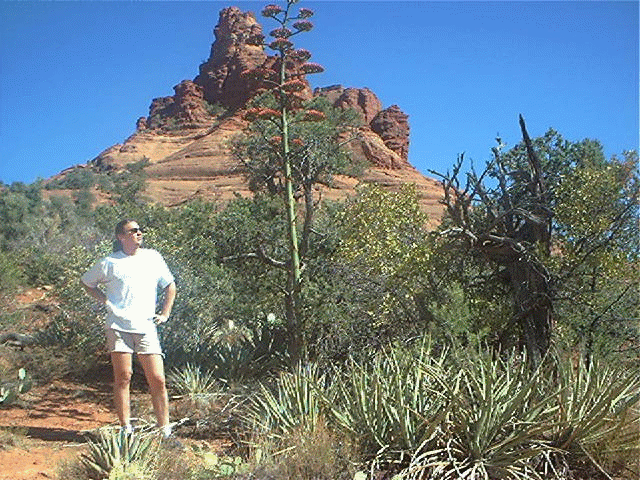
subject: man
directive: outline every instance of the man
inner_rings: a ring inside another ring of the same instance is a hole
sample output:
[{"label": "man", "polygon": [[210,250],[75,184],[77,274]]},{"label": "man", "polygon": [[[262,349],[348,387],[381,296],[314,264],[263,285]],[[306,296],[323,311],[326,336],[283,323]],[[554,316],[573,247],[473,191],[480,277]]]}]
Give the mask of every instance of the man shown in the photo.
[{"label": "man", "polygon": [[[133,432],[130,420],[130,383],[133,371],[132,354],[136,353],[141,364],[149,387],[155,416],[165,438],[170,437],[169,410],[162,351],[158,337],[156,325],[166,322],[169,318],[176,294],[174,278],[161,255],[155,250],[142,248],[143,233],[136,220],[124,219],[117,224],[115,230],[116,240],[113,253],[102,259],[81,277],[81,283],[89,295],[107,307],[105,330],[113,368],[115,406],[120,424],[124,432]],[[157,286],[164,290],[161,314],[156,314]]]}]

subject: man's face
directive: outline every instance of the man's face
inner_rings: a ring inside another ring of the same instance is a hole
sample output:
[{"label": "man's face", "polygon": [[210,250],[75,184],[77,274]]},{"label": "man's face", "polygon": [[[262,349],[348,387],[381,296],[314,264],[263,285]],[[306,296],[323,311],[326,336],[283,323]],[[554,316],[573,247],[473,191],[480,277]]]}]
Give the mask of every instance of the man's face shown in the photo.
[{"label": "man's face", "polygon": [[118,235],[118,239],[119,239],[125,251],[129,251],[134,250],[141,246],[143,242],[143,236],[142,231],[139,226],[137,222],[129,222],[123,226],[124,233]]}]

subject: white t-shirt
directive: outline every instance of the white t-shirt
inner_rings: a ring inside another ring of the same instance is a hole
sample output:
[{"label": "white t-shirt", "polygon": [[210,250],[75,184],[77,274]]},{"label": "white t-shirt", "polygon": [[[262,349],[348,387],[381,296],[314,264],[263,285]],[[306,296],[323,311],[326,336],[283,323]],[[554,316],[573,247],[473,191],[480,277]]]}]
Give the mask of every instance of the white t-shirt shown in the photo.
[{"label": "white t-shirt", "polygon": [[140,248],[135,255],[128,255],[121,251],[112,254],[102,259],[80,278],[83,283],[92,288],[103,285],[107,299],[107,311],[106,326],[119,331],[135,333],[145,333],[153,330],[155,326],[153,319],[155,315],[158,285],[163,289],[173,282],[174,278],[159,252],[151,249],[144,249]]}]

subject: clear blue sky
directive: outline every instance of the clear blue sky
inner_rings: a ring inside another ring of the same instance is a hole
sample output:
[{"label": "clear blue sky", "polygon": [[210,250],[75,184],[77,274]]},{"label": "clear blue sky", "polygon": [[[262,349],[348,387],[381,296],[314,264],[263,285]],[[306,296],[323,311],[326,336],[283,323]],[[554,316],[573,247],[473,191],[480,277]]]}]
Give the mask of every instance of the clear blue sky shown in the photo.
[{"label": "clear blue sky", "polygon": [[[315,10],[314,31],[298,36],[295,45],[309,49],[326,70],[324,74],[309,76],[313,86],[370,87],[386,107],[395,104],[408,114],[411,128],[410,162],[426,175],[428,169],[447,171],[462,151],[480,167],[488,158],[498,132],[510,147],[519,141],[518,113],[524,114],[531,136],[540,136],[551,126],[571,140],[600,139],[608,156],[638,147],[639,40],[638,2],[514,1],[485,2],[303,1],[299,5]],[[0,180],[6,184],[49,177],[70,166],[87,162],[111,145],[122,142],[135,131],[136,118],[147,115],[152,98],[173,95],[173,86],[198,74],[198,65],[208,58],[220,9],[232,5],[258,13],[264,5],[278,0],[242,2],[87,2],[16,2],[0,0]],[[257,16],[267,33],[275,24]]]}]

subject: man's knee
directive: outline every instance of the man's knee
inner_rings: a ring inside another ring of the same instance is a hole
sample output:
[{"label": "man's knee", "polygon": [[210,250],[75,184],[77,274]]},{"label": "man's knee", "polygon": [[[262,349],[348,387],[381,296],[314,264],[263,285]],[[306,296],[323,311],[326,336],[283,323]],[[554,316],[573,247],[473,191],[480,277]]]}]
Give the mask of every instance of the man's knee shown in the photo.
[{"label": "man's knee", "polygon": [[162,391],[166,389],[166,380],[164,375],[159,373],[155,373],[147,376],[147,380],[151,389],[155,391]]},{"label": "man's knee", "polygon": [[114,370],[114,380],[117,385],[122,386],[127,386],[130,384],[133,373],[132,369],[126,369],[122,370]]}]

